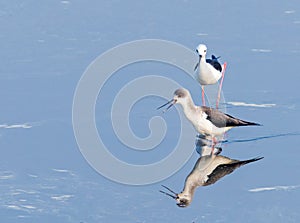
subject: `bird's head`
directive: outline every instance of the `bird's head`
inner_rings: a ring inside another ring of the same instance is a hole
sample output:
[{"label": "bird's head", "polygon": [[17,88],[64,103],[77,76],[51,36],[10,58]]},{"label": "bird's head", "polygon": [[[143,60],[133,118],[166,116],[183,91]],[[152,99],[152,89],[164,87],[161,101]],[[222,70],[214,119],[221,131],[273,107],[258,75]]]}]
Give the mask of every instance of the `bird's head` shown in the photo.
[{"label": "bird's head", "polygon": [[165,112],[174,105],[176,104],[180,104],[182,105],[186,104],[189,99],[190,98],[191,98],[189,91],[183,88],[179,88],[181,89],[177,89],[174,93],[173,99],[172,99],[166,103],[156,109],[159,109],[165,107],[166,105],[170,105],[163,111]]},{"label": "bird's head", "polygon": [[173,99],[175,103],[181,104],[181,105],[185,104],[188,99],[189,98],[191,97],[189,91],[187,89],[181,88],[179,89],[177,89],[174,93]]},{"label": "bird's head", "polygon": [[207,48],[206,45],[202,44],[201,44],[197,46],[196,51],[200,58],[204,57],[205,58],[207,52]]}]

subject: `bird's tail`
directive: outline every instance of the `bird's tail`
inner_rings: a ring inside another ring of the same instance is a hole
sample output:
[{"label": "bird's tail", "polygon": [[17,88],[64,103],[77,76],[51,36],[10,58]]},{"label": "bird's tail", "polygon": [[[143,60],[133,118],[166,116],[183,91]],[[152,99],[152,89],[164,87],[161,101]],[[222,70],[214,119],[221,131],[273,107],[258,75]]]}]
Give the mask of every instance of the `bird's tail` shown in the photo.
[{"label": "bird's tail", "polygon": [[246,164],[260,160],[264,158],[265,157],[257,157],[252,159],[240,161],[238,162],[240,166],[246,165]]},{"label": "bird's tail", "polygon": [[239,126],[261,126],[261,124],[253,122],[246,121],[242,120],[239,120]]}]

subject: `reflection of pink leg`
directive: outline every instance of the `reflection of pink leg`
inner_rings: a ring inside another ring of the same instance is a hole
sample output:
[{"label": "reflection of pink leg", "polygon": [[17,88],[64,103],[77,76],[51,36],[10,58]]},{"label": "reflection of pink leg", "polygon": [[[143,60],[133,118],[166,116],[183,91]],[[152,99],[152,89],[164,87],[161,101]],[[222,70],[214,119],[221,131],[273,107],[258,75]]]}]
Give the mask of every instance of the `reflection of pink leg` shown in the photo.
[{"label": "reflection of pink leg", "polygon": [[201,86],[202,90],[202,105],[205,106],[206,102],[205,104],[205,99],[204,88],[205,87]]},{"label": "reflection of pink leg", "polygon": [[220,99],[221,95],[222,86],[225,74],[225,70],[226,70],[227,63],[225,62],[223,66],[222,75],[219,87],[217,100],[216,103],[216,109],[218,109]]},{"label": "reflection of pink leg", "polygon": [[211,155],[215,154],[214,153],[215,146],[218,142],[216,138],[213,136],[212,139],[212,146]]}]

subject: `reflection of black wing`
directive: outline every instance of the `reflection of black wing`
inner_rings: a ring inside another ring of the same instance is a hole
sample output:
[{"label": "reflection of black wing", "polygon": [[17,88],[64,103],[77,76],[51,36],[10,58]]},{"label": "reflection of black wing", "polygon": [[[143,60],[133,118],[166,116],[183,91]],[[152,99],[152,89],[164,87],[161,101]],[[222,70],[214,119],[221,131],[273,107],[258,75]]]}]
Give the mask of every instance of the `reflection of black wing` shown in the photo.
[{"label": "reflection of black wing", "polygon": [[264,157],[257,157],[259,158],[255,158],[243,161],[233,160],[233,163],[226,164],[222,164],[216,167],[211,174],[207,176],[208,178],[204,185],[205,186],[213,184],[220,179],[225,176],[231,173],[236,169],[246,164],[257,161],[263,158]]},{"label": "reflection of black wing", "polygon": [[207,120],[208,120],[217,127],[219,128],[228,127],[242,126],[253,125],[261,125],[259,124],[242,120],[238,119],[234,117],[224,113],[220,111],[209,107],[203,106],[201,108],[203,112],[205,112],[207,116]]},{"label": "reflection of black wing", "polygon": [[210,64],[217,70],[221,72],[222,72],[222,67],[220,63],[218,62],[218,58],[213,55],[212,54],[212,59],[206,59],[206,62]]}]

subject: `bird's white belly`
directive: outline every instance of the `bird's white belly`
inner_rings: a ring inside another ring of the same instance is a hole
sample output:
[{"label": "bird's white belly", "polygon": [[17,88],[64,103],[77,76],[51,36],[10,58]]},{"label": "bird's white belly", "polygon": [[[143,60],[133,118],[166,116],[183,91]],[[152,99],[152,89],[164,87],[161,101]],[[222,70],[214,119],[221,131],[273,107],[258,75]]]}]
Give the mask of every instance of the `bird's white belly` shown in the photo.
[{"label": "bird's white belly", "polygon": [[198,80],[201,85],[208,85],[215,84],[220,78],[222,74],[217,70],[215,70],[212,66],[204,64],[202,65],[200,64],[197,77]]},{"label": "bird's white belly", "polygon": [[197,132],[204,135],[219,136],[223,135],[228,129],[226,128],[219,128],[213,125],[209,120],[202,118],[198,120],[198,122],[194,124],[194,126]]},{"label": "bird's white belly", "polygon": [[207,119],[207,115],[204,111],[203,113],[199,108],[195,108],[197,109],[193,112],[192,112],[185,110],[185,114],[188,120],[190,121],[197,132],[203,135],[215,137],[221,136],[227,131],[233,127],[226,127],[220,128],[215,126],[212,122]]}]

